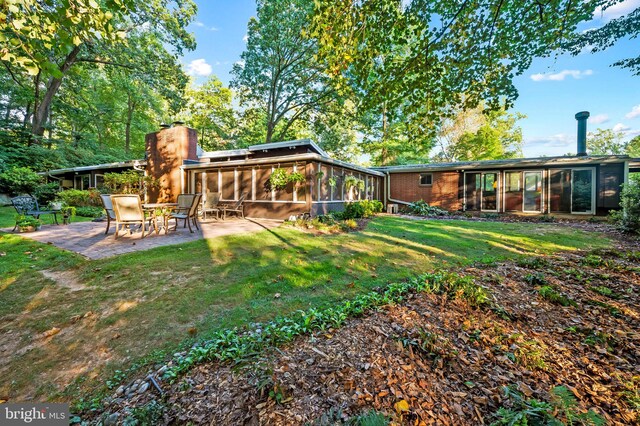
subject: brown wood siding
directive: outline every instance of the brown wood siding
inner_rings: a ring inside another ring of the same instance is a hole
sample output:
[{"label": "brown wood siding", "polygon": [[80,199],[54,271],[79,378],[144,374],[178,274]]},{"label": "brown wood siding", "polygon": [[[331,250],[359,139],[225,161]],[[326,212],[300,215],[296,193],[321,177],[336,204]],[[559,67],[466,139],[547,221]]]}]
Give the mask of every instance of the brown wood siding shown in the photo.
[{"label": "brown wood siding", "polygon": [[423,186],[419,185],[420,177],[420,173],[394,173],[390,174],[390,198],[408,202],[414,202],[419,200],[423,200],[431,205],[437,206],[452,211],[461,209],[463,201],[458,198],[459,180],[459,172],[433,172],[432,186]]},{"label": "brown wood siding", "polygon": [[293,215],[299,215],[310,212],[307,203],[295,203],[273,202],[253,202],[249,201],[244,204],[245,208],[244,212],[246,217],[276,219],[284,220]]},{"label": "brown wood siding", "polygon": [[234,169],[223,169],[221,172],[222,180],[221,178],[222,186],[222,195],[221,200],[235,200],[234,187]]},{"label": "brown wood siding", "polygon": [[261,166],[256,169],[256,189],[255,200],[271,200],[271,191],[269,191],[268,183],[272,168],[271,166]]},{"label": "brown wood siding", "polygon": [[602,165],[599,167],[598,184],[597,207],[610,209],[615,208],[619,208],[621,185],[624,180],[624,164],[610,164],[608,165]]}]

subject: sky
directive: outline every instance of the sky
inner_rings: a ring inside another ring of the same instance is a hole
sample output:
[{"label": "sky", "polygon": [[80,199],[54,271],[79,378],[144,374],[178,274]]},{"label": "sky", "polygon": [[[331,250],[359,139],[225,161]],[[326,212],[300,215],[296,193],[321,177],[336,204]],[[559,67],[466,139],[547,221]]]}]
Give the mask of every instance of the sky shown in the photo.
[{"label": "sky", "polygon": [[[638,56],[638,40],[621,40],[611,48],[594,54],[586,52],[576,56],[564,55],[556,57],[535,59],[530,69],[513,81],[520,94],[512,110],[527,115],[519,124],[523,131],[525,157],[562,155],[576,152],[576,126],[575,113],[588,110],[591,114],[588,124],[588,131],[594,131],[599,128],[622,132],[626,140],[640,134],[640,76],[633,76],[629,70],[611,66],[616,60]],[[230,72],[234,63],[238,61],[246,45],[247,24],[249,19],[256,14],[255,0],[196,0],[199,8],[197,19],[190,27],[197,40],[197,47],[195,51],[187,53],[182,59],[186,71],[198,81],[202,81],[213,73],[224,83],[228,84],[231,78]],[[640,0],[626,0],[613,7],[596,13],[593,20],[582,25],[582,30],[598,27],[609,21],[640,7]]]}]

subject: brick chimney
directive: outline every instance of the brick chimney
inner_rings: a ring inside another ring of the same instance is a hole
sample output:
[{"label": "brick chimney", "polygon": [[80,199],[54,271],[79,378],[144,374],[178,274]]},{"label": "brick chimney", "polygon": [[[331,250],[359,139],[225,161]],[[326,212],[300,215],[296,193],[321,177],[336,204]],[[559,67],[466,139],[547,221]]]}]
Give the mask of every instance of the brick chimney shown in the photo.
[{"label": "brick chimney", "polygon": [[186,184],[186,176],[182,176],[180,168],[185,160],[197,160],[197,131],[184,126],[173,126],[175,127],[164,128],[157,132],[148,134],[145,136],[147,165],[146,167],[147,175],[153,177],[158,180],[160,186],[148,190],[148,201],[153,202],[175,202],[182,189],[182,183]]}]

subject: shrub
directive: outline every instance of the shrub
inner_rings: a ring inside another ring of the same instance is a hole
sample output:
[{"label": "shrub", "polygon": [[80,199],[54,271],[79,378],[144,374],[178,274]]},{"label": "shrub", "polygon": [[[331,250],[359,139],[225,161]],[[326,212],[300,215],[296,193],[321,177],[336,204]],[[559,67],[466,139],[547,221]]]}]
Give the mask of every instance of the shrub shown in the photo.
[{"label": "shrub", "polygon": [[610,217],[620,228],[626,232],[640,233],[640,180],[630,180],[629,183],[623,185],[620,202],[621,210],[611,212]]},{"label": "shrub", "polygon": [[382,202],[375,200],[363,200],[359,201],[351,202],[346,204],[345,209],[340,215],[340,219],[352,219],[365,218],[373,216],[377,213],[381,212],[383,208]]},{"label": "shrub", "polygon": [[116,194],[138,194],[142,196],[147,188],[159,186],[159,181],[151,176],[143,176],[140,171],[132,170],[119,173],[105,173],[104,178],[104,187],[108,192]]},{"label": "shrub", "polygon": [[103,214],[103,209],[98,207],[88,206],[79,206],[81,207],[77,207],[76,212],[77,216],[88,217],[94,218],[101,217]]},{"label": "shrub", "polygon": [[410,213],[421,216],[445,216],[450,215],[448,211],[441,208],[434,206],[430,206],[426,201],[420,200],[413,203],[409,204],[408,209]]},{"label": "shrub", "polygon": [[14,167],[0,174],[0,192],[9,194],[13,196],[23,194],[33,194],[38,186],[42,183],[43,179],[42,177],[32,170],[26,167]]},{"label": "shrub", "polygon": [[57,198],[68,206],[85,207],[91,206],[96,207],[101,206],[100,192],[94,189],[90,190],[84,190],[71,189],[62,191],[58,194]]},{"label": "shrub", "polygon": [[52,182],[39,185],[35,190],[33,194],[36,198],[41,207],[55,200],[59,191],[60,191],[59,184],[56,182]]}]

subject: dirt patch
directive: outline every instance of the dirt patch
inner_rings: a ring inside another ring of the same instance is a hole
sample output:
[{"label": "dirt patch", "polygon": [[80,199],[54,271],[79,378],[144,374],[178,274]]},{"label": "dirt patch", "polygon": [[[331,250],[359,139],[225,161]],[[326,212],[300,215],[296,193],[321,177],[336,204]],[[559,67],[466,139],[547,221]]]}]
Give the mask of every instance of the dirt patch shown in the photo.
[{"label": "dirt patch", "polygon": [[80,282],[75,272],[71,270],[67,271],[42,270],[41,272],[44,277],[53,281],[59,286],[67,289],[73,292],[78,291],[85,290],[88,288]]},{"label": "dirt patch", "polygon": [[323,419],[333,419],[331,424],[370,410],[378,411],[403,424],[478,425],[492,422],[498,409],[513,404],[504,394],[504,386],[514,386],[524,397],[549,401],[552,387],[564,386],[576,397],[581,411],[592,409],[612,424],[637,424],[640,363],[640,245],[636,239],[621,240],[617,249],[583,253],[570,253],[467,268],[456,272],[471,277],[492,294],[492,308],[473,308],[465,301],[427,294],[410,294],[404,303],[350,321],[342,328],[299,338],[292,344],[252,361],[241,368],[211,363],[198,366],[167,388],[163,399],[150,392],[127,400],[118,398],[108,401],[107,410],[123,419],[132,407],[140,407],[155,399],[166,407],[163,424],[303,424]]}]

